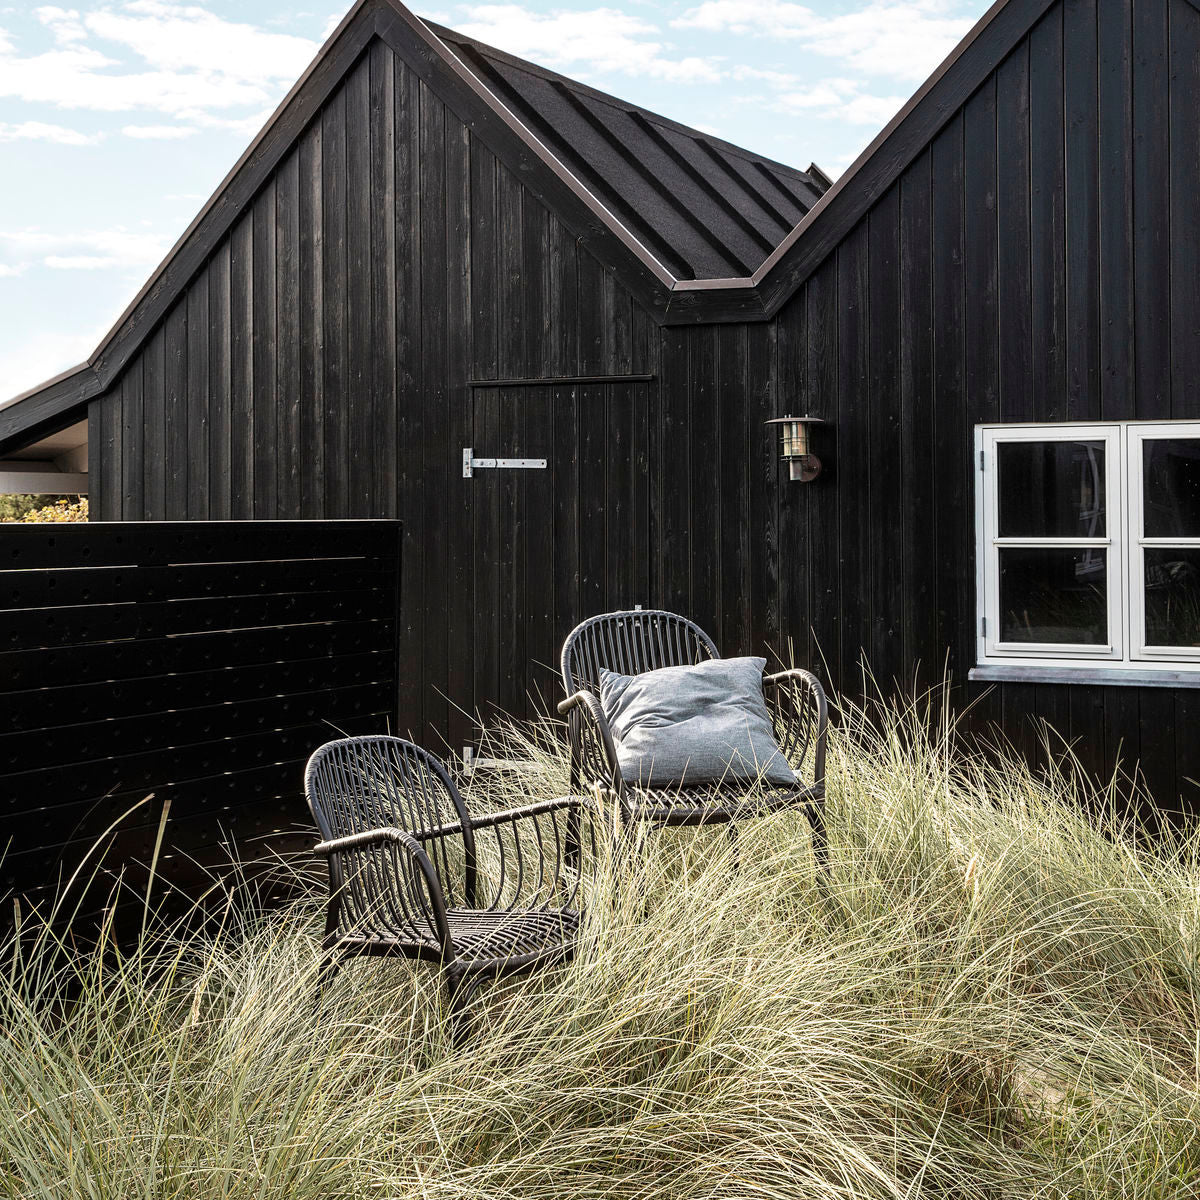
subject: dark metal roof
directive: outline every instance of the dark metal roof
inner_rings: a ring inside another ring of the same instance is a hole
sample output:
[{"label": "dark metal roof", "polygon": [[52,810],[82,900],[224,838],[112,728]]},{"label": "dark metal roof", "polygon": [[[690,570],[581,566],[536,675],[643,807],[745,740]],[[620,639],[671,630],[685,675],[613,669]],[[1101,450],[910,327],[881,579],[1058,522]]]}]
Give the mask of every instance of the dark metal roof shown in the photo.
[{"label": "dark metal roof", "polygon": [[755,271],[828,189],[829,181],[819,169],[799,170],[759,156],[427,21],[426,25],[676,279],[706,279],[749,276]]}]

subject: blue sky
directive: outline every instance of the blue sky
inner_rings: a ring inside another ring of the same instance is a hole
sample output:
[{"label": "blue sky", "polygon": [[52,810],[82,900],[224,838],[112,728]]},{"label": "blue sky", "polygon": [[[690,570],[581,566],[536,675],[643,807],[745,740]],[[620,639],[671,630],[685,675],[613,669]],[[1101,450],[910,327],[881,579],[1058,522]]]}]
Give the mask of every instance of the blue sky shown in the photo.
[{"label": "blue sky", "polygon": [[[0,241],[0,401],[86,358],[191,220],[348,8],[351,0],[310,0],[302,8],[276,0],[132,0],[68,5],[6,4],[0,0]],[[799,167],[815,161],[834,177],[849,164],[989,6],[982,0],[706,0],[493,4],[435,3],[415,11],[663,114]]]}]

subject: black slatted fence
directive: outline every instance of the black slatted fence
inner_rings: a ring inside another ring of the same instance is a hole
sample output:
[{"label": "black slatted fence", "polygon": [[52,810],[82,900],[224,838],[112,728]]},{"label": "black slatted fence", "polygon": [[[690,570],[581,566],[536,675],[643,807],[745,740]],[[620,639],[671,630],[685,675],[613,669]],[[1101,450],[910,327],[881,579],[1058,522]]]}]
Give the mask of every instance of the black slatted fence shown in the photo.
[{"label": "black slatted fence", "polygon": [[127,816],[110,836],[105,862],[137,871],[152,855],[165,804],[170,803],[159,869],[175,882],[196,880],[196,865],[220,862],[232,841],[246,859],[296,845],[296,828],[309,820],[301,786],[304,761],[317,745],[341,733],[384,731],[394,724],[397,696],[396,636],[401,528],[393,521],[265,522],[102,523],[87,525],[0,525],[0,850],[0,893],[34,896],[68,872],[119,817],[152,791],[155,799]]}]

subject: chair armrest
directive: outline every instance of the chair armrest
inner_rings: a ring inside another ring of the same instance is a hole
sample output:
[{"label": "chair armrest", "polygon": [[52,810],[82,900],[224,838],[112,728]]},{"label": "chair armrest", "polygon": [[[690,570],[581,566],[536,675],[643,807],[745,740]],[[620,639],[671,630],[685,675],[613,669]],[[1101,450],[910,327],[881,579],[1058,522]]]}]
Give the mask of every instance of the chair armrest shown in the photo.
[{"label": "chair armrest", "polygon": [[[392,910],[393,917],[409,923],[424,921],[436,931],[446,962],[453,958],[453,948],[443,890],[435,869],[426,852],[411,834],[396,827],[380,827],[321,842],[313,852],[330,860],[330,887],[338,902],[337,911],[348,906],[359,920],[369,921],[371,916],[382,908]],[[378,870],[365,877],[351,871],[348,879],[341,856],[390,847],[393,871],[386,881],[396,886],[388,888]],[[418,881],[424,885],[423,893]]]},{"label": "chair armrest", "polygon": [[487,814],[470,820],[473,830],[517,821],[563,810],[576,809],[582,811],[592,807],[584,797],[572,795],[537,802],[521,807]]},{"label": "chair armrest", "polygon": [[598,698],[589,691],[580,690],[557,705],[559,713],[567,716],[571,752],[572,788],[578,788],[587,783],[599,783],[623,795],[624,791],[614,738]]},{"label": "chair armrest", "polygon": [[[828,719],[828,707],[824,689],[815,675],[803,669],[794,668],[763,676],[764,692],[769,695],[773,718],[780,736],[781,747],[786,757],[797,751],[802,759],[811,740],[814,744],[813,773],[814,786],[824,789]],[[785,709],[785,702],[791,710]]]}]

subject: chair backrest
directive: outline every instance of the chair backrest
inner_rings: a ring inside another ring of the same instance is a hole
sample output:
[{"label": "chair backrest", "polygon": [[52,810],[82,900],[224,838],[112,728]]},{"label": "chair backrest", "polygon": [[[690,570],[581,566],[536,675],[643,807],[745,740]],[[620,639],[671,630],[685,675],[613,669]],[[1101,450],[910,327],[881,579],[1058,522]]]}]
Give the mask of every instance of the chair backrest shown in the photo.
[{"label": "chair backrest", "polygon": [[590,618],[576,626],[564,643],[561,660],[563,682],[568,697],[581,689],[597,693],[600,668],[624,674],[635,674],[664,667],[691,665],[721,657],[712,639],[695,623],[677,614],[662,610],[639,610],[615,611]]},{"label": "chair backrest", "polygon": [[474,842],[468,810],[442,762],[437,757],[410,741],[384,734],[338,739],[322,746],[310,757],[305,774],[305,789],[309,807],[325,841],[383,827],[396,827],[414,835],[426,851],[449,897],[453,879],[462,872],[461,855],[447,849],[447,837],[460,831],[473,877]]}]

